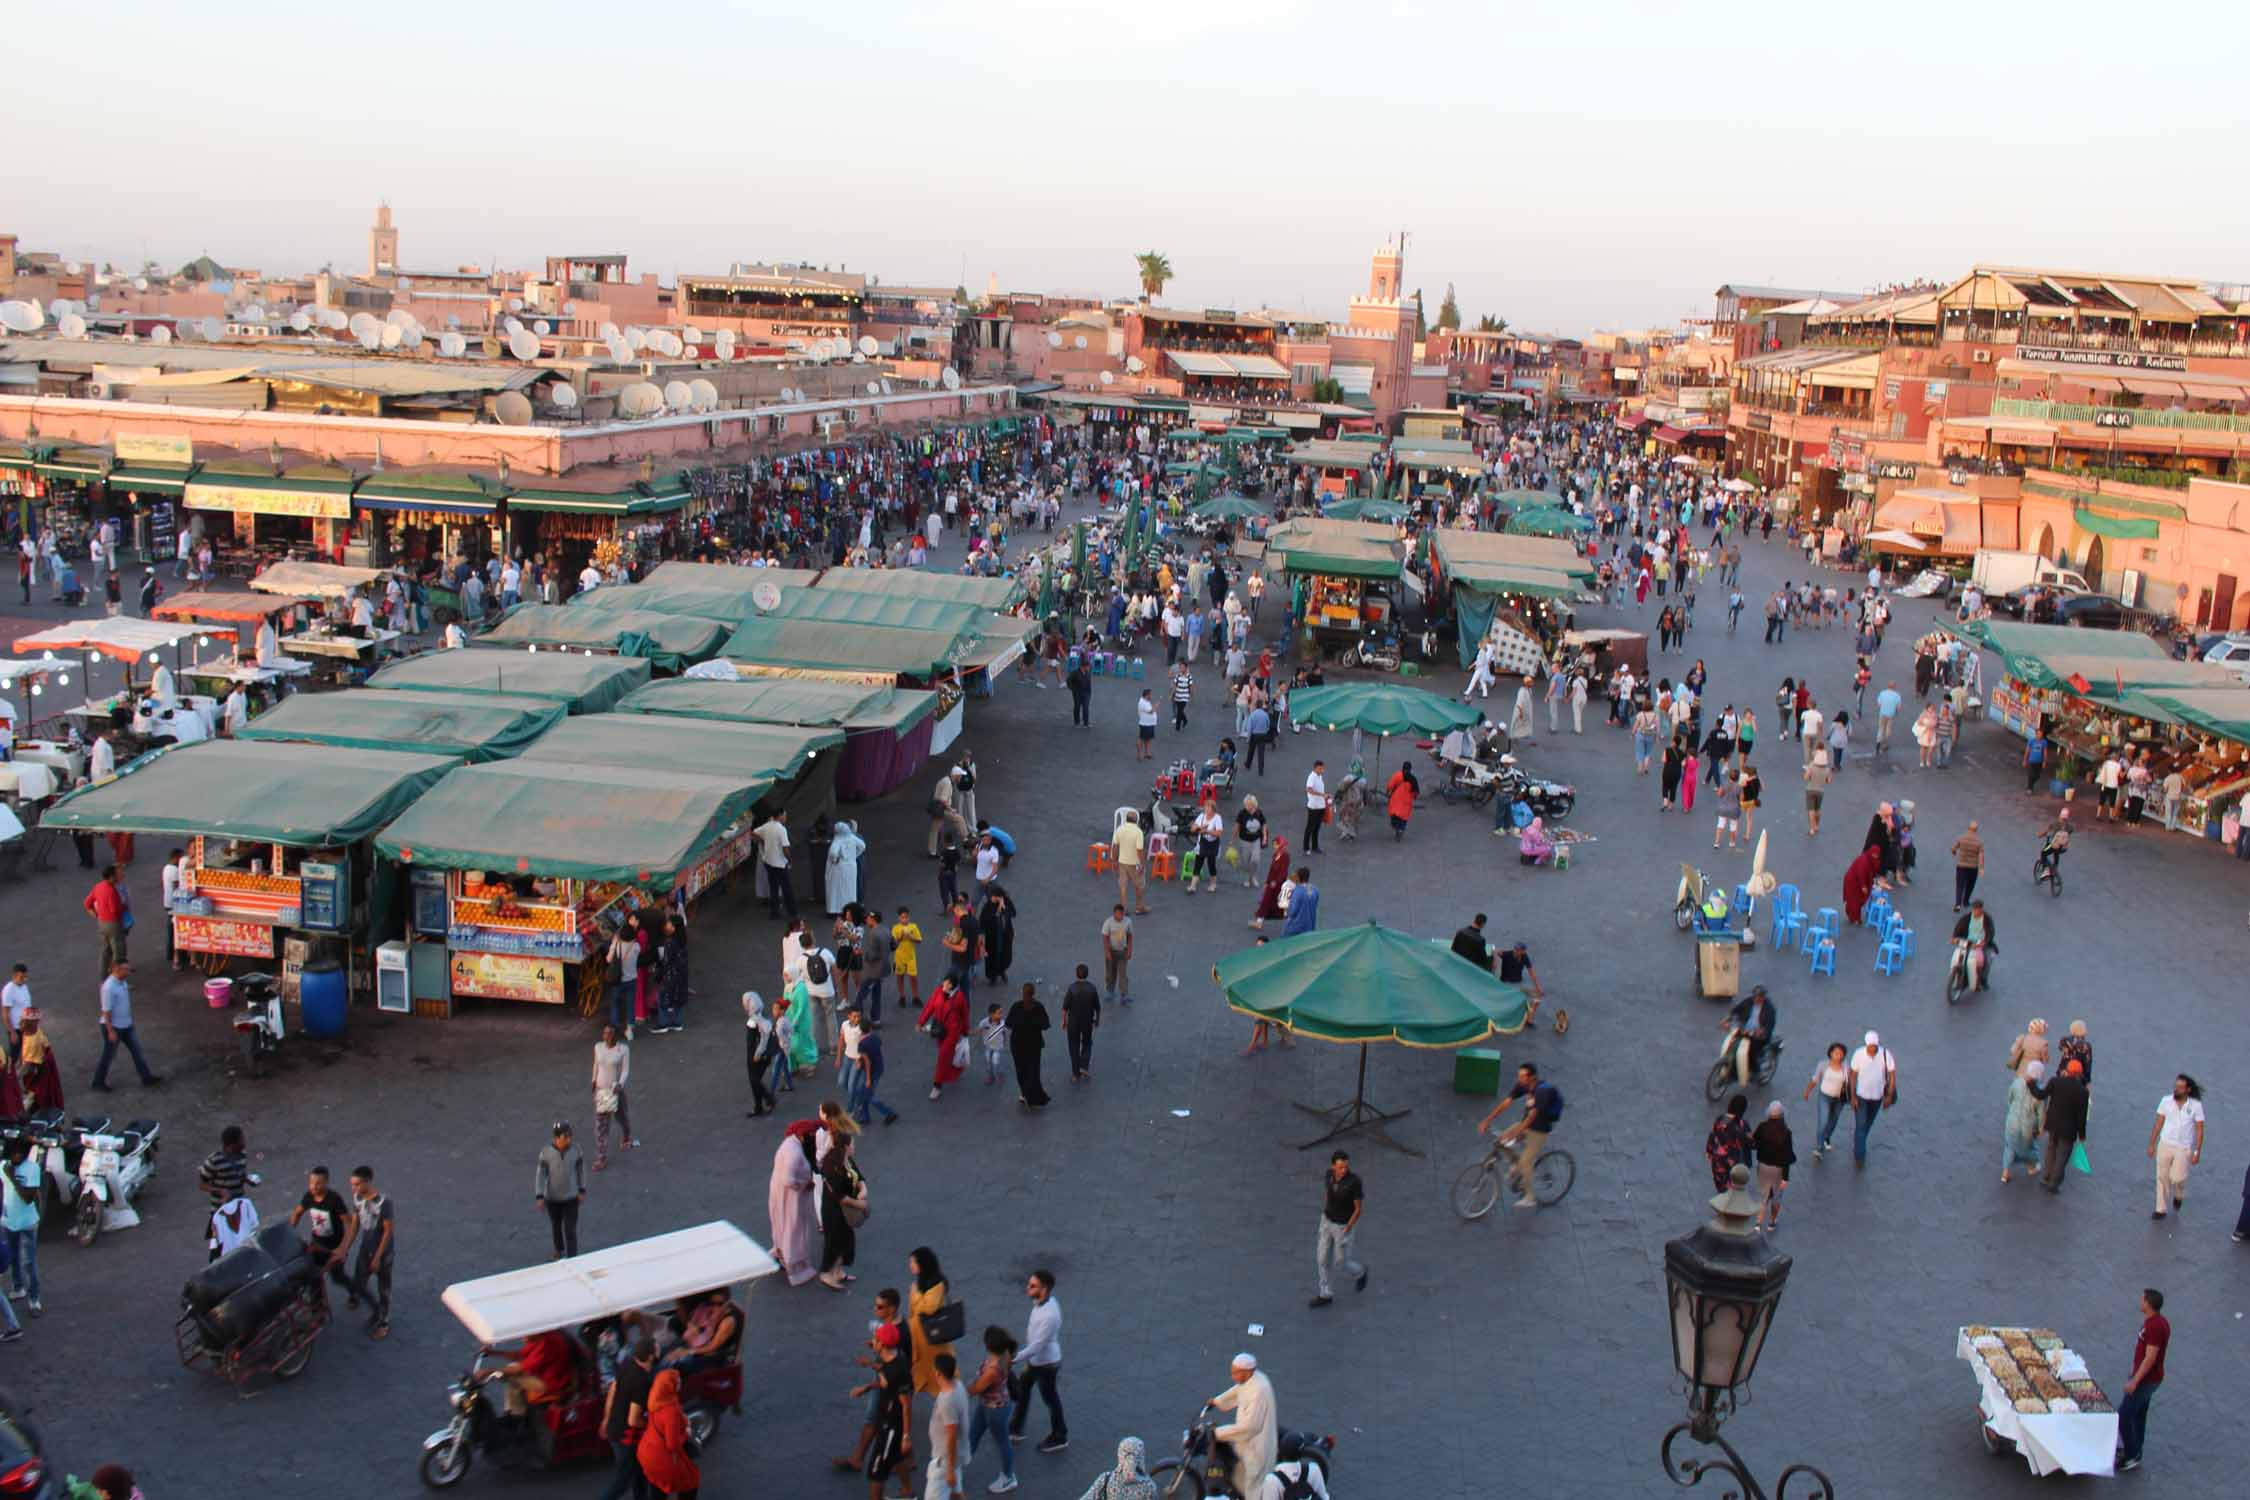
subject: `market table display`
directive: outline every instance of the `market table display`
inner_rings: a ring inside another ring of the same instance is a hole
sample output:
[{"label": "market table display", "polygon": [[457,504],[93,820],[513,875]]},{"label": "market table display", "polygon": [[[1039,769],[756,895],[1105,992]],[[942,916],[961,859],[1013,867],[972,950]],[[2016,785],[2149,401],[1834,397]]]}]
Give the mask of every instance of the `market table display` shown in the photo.
[{"label": "market table display", "polygon": [[1978,1381],[1986,1447],[1997,1455],[2012,1443],[2034,1474],[2112,1475],[2118,1438],[2118,1419],[2113,1405],[2089,1375],[2084,1361],[2051,1329],[1969,1325],[1959,1328],[1955,1355],[1969,1364]]},{"label": "market table display", "polygon": [[381,659],[401,636],[400,632],[379,626],[364,636],[321,626],[316,626],[303,632],[281,638],[280,645],[284,652],[296,656],[357,663]]}]

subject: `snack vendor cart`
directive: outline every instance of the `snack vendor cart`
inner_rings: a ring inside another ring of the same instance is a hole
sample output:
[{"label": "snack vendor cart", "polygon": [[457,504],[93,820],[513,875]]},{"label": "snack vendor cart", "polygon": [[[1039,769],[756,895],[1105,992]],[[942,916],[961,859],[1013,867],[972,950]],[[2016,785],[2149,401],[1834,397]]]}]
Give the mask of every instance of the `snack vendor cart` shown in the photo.
[{"label": "snack vendor cart", "polygon": [[1956,1356],[1968,1363],[1978,1382],[1982,1435],[1987,1451],[1997,1457],[2012,1450],[2021,1455],[2033,1474],[2113,1475],[2119,1423],[2113,1404],[2090,1377],[2084,1360],[2050,1329],[1967,1325],[1957,1331]]},{"label": "snack vendor cart", "polygon": [[1266,561],[1290,578],[1307,638],[1325,657],[1336,658],[1355,648],[1365,634],[1381,635],[1396,631],[1397,589],[1403,575],[1403,546],[1395,527],[1376,523],[1317,519],[1294,519],[1269,529]]},{"label": "snack vendor cart", "polygon": [[579,1014],[597,1014],[606,984],[606,946],[628,912],[689,901],[750,857],[754,805],[772,784],[766,778],[730,772],[706,774],[574,761],[516,759],[460,768],[376,836],[376,851],[412,872],[444,871],[449,1002],[420,1013],[451,1014],[454,1002],[473,997],[561,1005],[574,1000]]}]

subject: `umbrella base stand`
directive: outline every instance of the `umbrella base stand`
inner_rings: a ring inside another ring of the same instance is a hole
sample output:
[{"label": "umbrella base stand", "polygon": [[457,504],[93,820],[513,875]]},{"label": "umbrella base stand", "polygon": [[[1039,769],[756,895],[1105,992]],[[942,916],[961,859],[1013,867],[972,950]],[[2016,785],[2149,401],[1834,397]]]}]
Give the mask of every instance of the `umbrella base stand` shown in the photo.
[{"label": "umbrella base stand", "polygon": [[1385,1128],[1390,1122],[1402,1119],[1412,1113],[1411,1109],[1386,1112],[1369,1103],[1365,1096],[1367,1045],[1361,1044],[1355,1099],[1343,1104],[1325,1108],[1299,1103],[1295,1107],[1328,1123],[1330,1127],[1324,1135],[1301,1144],[1298,1149],[1309,1150],[1334,1141],[1348,1134],[1363,1133],[1383,1145],[1407,1155],[1419,1157],[1425,1154],[1394,1139]]}]

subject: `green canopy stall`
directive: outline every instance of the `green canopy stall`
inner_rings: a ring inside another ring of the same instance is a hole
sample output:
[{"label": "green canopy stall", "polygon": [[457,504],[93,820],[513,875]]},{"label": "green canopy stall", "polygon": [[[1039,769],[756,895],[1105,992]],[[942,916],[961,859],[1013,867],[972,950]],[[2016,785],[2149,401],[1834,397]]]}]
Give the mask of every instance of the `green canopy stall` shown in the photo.
[{"label": "green canopy stall", "polygon": [[364,749],[411,748],[420,752],[458,756],[477,763],[517,754],[567,715],[567,708],[553,701],[517,695],[477,696],[356,689],[293,695],[238,730],[236,740],[292,741]]},{"label": "green canopy stall", "polygon": [[760,677],[734,681],[686,677],[653,682],[628,695],[618,706],[621,714],[668,716],[845,731],[846,739],[835,770],[835,793],[845,801],[879,797],[921,770],[932,751],[940,697],[934,692],[806,679]]},{"label": "green canopy stall", "polygon": [[595,655],[558,651],[541,652],[461,649],[428,652],[383,666],[368,682],[370,688],[426,692],[469,693],[503,693],[548,698],[564,704],[572,714],[601,713],[651,679],[651,663],[643,658]]},{"label": "green canopy stall", "polygon": [[767,616],[750,619],[725,642],[722,655],[750,674],[821,677],[878,685],[894,682],[902,676],[926,679],[943,675],[958,662],[968,644],[979,636],[964,621],[923,629],[841,624]]},{"label": "green canopy stall", "polygon": [[1449,587],[1457,624],[1457,652],[1464,668],[1474,661],[1478,645],[1489,632],[1502,600],[1510,596],[1535,600],[1573,598],[1582,581],[1591,581],[1596,571],[1573,544],[1559,539],[1478,531],[1449,527],[1429,532],[1433,597],[1440,587]]},{"label": "green canopy stall", "polygon": [[522,751],[523,760],[636,766],[647,769],[762,778],[779,784],[795,780],[822,754],[842,747],[847,736],[838,729],[809,729],[773,724],[747,724],[715,719],[680,720],[670,717],[617,712],[564,719]]},{"label": "green canopy stall", "polygon": [[732,631],[728,621],[651,611],[586,609],[575,605],[519,604],[477,637],[473,649],[528,647],[647,658],[658,671],[673,672],[715,656]]},{"label": "green canopy stall", "polygon": [[994,578],[910,569],[830,568],[819,576],[820,590],[870,592],[975,604],[987,610],[1008,610],[1025,596],[1025,586],[1018,577]]},{"label": "green canopy stall", "polygon": [[1412,514],[1412,508],[1399,500],[1377,497],[1346,497],[1326,505],[1322,513],[1325,519],[1341,521],[1358,521],[1376,523],[1393,523],[1405,520]]}]

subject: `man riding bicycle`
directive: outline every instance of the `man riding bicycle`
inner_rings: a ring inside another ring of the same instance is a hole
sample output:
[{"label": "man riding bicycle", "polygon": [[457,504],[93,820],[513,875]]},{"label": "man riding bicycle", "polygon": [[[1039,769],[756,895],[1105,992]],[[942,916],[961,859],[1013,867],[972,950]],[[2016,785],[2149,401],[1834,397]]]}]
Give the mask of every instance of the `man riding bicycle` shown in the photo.
[{"label": "man riding bicycle", "polygon": [[1725,1025],[1728,1033],[1725,1054],[1733,1064],[1739,1081],[1747,1086],[1754,1078],[1765,1051],[1773,1042],[1778,1030],[1778,1011],[1763,985],[1759,985],[1730,1009]]},{"label": "man riding bicycle", "polygon": [[2069,846],[2071,833],[2070,810],[2066,807],[2058,811],[2057,820],[2042,831],[2040,848],[2035,867],[2035,881],[2057,870],[2061,856]]},{"label": "man riding bicycle", "polygon": [[1499,1135],[1502,1145],[1523,1143],[1516,1163],[1509,1173],[1519,1192],[1516,1207],[1536,1207],[1531,1190],[1533,1171],[1553,1126],[1559,1122],[1564,1104],[1556,1087],[1541,1079],[1536,1065],[1526,1062],[1517,1069],[1517,1081],[1505,1099],[1479,1123],[1479,1134],[1489,1133],[1493,1122],[1521,1099],[1526,1101],[1524,1117]]},{"label": "man riding bicycle", "polygon": [[1969,911],[1957,922],[1953,935],[1956,946],[1966,946],[1971,989],[1982,992],[1992,956],[1997,953],[1996,928],[1981,898],[1972,899]]}]

